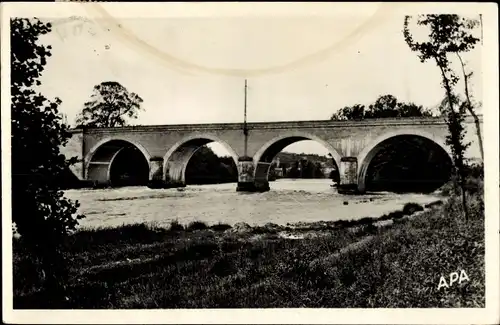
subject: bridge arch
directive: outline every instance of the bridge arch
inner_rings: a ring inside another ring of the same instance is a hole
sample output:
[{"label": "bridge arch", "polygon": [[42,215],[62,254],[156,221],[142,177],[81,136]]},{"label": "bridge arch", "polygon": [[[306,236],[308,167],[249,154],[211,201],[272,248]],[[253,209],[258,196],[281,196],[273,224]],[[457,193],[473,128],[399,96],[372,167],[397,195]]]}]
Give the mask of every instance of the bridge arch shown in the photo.
[{"label": "bridge arch", "polygon": [[287,132],[275,137],[264,144],[256,153],[253,158],[254,164],[256,167],[254,176],[257,181],[268,181],[269,169],[274,157],[286,147],[296,142],[306,140],[311,140],[321,144],[326,148],[333,158],[337,167],[339,166],[341,156],[337,150],[329,143],[317,136],[306,132],[297,131],[299,132]]},{"label": "bridge arch", "polygon": [[163,178],[165,182],[175,185],[185,185],[186,180],[185,175],[186,169],[190,159],[198,149],[207,144],[214,142],[216,142],[220,144],[228,151],[236,166],[238,165],[238,156],[234,149],[229,144],[213,134],[205,133],[194,133],[183,138],[174,144],[165,154],[163,160]]},{"label": "bridge arch", "polygon": [[[87,179],[97,184],[116,185],[146,185],[149,176],[150,160],[150,153],[140,144],[126,139],[115,137],[108,137],[101,140],[90,149],[86,156],[85,174]],[[130,178],[128,181],[125,180],[126,176]]]},{"label": "bridge arch", "polygon": [[372,161],[381,150],[388,146],[395,143],[399,140],[408,139],[419,139],[424,142],[428,146],[432,146],[443,154],[443,159],[448,159],[447,163],[451,164],[452,160],[451,149],[445,144],[445,140],[441,137],[425,131],[416,129],[405,129],[403,130],[398,130],[385,133],[371,141],[357,156],[358,166],[358,191],[365,192],[367,185],[367,176],[370,165]]}]

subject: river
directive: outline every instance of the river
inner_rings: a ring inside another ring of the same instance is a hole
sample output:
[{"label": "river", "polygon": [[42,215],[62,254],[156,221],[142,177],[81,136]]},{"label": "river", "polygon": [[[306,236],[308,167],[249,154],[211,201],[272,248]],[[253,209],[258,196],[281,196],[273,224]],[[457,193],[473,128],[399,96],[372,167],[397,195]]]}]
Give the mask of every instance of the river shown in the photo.
[{"label": "river", "polygon": [[248,193],[236,192],[236,184],[198,185],[188,186],[181,191],[175,189],[150,189],[146,187],[128,187],[111,189],[87,190],[66,190],[64,196],[80,202],[79,212],[87,216],[79,222],[81,227],[106,227],[143,222],[166,226],[174,219],[185,225],[195,220],[212,224],[221,222],[233,225],[238,222],[245,222],[251,225],[262,225],[270,222],[280,224],[348,219],[358,219],[364,217],[378,217],[386,213],[401,209],[405,203],[412,202],[424,204],[440,199],[437,195],[380,193],[360,195],[340,195],[330,186],[331,180],[326,179],[298,180],[282,179],[270,183],[271,191],[262,193]]}]

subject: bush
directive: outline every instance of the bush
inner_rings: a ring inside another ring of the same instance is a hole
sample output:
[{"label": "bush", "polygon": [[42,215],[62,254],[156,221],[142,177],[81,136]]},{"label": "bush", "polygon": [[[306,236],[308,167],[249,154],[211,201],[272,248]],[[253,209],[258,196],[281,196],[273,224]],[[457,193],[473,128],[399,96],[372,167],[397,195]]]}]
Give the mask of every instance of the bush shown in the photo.
[{"label": "bush", "polygon": [[[484,168],[482,164],[474,164],[472,165],[466,166],[466,171],[465,188],[466,192],[471,194],[484,192]],[[440,189],[441,194],[447,196],[456,195],[460,195],[460,189],[455,185],[458,181],[456,176],[452,176],[450,181],[443,185]]]},{"label": "bush", "polygon": [[398,219],[404,217],[404,213],[401,211],[396,211],[389,213],[388,216],[390,219]]},{"label": "bush", "polygon": [[356,221],[352,220],[338,220],[333,223],[335,227],[342,228],[350,227],[356,224]]},{"label": "bush", "polygon": [[181,224],[180,224],[178,220],[175,220],[170,223],[169,231],[182,231],[184,230],[184,226]]},{"label": "bush", "polygon": [[217,223],[219,224],[215,224],[211,226],[210,225],[210,229],[214,230],[215,231],[224,231],[232,228],[231,225],[222,223]]},{"label": "bush", "polygon": [[278,231],[275,229],[267,227],[255,226],[257,227],[252,227],[251,233],[254,234],[277,234]]},{"label": "bush", "polygon": [[374,218],[370,217],[366,217],[359,219],[357,222],[357,224],[361,225],[372,224],[375,220]]},{"label": "bush", "polygon": [[378,232],[378,228],[374,225],[371,223],[365,223],[367,224],[362,224],[356,233],[358,234],[356,235],[370,235],[375,234]]},{"label": "bush", "polygon": [[406,215],[411,215],[418,211],[423,211],[424,209],[420,204],[416,203],[408,203],[404,205],[402,213]]},{"label": "bush", "polygon": [[392,218],[387,214],[385,214],[383,215],[376,220],[380,221],[389,220]]},{"label": "bush", "polygon": [[188,225],[186,229],[187,231],[204,230],[208,228],[207,224],[203,222],[199,221],[193,221]]}]

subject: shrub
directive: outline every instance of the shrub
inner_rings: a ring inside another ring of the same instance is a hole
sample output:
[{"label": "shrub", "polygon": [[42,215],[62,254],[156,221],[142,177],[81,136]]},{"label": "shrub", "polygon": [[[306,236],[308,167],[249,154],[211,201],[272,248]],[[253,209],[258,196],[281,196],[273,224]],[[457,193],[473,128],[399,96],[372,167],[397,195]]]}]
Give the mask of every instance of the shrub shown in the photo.
[{"label": "shrub", "polygon": [[465,186],[466,192],[472,194],[479,193],[482,195],[484,191],[484,183],[483,178],[475,177],[468,177],[465,182]]},{"label": "shrub", "polygon": [[217,223],[219,224],[215,224],[211,226],[210,225],[210,230],[211,229],[215,231],[224,231],[232,228],[231,225],[222,223]]},{"label": "shrub", "polygon": [[171,221],[169,229],[171,231],[182,231],[184,230],[184,226],[181,224],[180,224],[178,220],[173,220],[175,221]]},{"label": "shrub", "polygon": [[352,220],[338,220],[333,223],[335,227],[342,228],[348,227],[352,226],[356,224],[356,221]]},{"label": "shrub", "polygon": [[359,219],[357,222],[357,224],[362,225],[368,224],[372,224],[375,220],[374,218],[370,217],[366,217]]},{"label": "shrub", "polygon": [[453,182],[454,181],[449,181],[440,188],[439,191],[442,194],[440,195],[449,196],[457,193],[457,189]]},{"label": "shrub", "polygon": [[356,235],[368,235],[375,234],[378,232],[378,228],[374,225],[371,223],[366,223],[368,224],[363,224],[361,225],[356,233],[358,234]]},{"label": "shrub", "polygon": [[199,221],[193,221],[187,226],[186,230],[190,231],[201,230],[207,229],[208,227],[206,223]]},{"label": "shrub", "polygon": [[424,209],[420,204],[416,203],[408,203],[404,205],[402,213],[406,215],[411,215],[414,213],[418,211],[423,211]]},{"label": "shrub", "polygon": [[405,214],[401,211],[393,211],[395,212],[390,212],[388,215],[389,219],[398,219],[403,217],[404,215]]},{"label": "shrub", "polygon": [[376,220],[380,221],[389,220],[392,218],[387,214],[385,214],[383,215]]},{"label": "shrub", "polygon": [[473,164],[466,167],[467,169],[467,171],[468,177],[472,178],[483,179],[484,177],[484,168],[483,164],[481,164],[473,163]]}]

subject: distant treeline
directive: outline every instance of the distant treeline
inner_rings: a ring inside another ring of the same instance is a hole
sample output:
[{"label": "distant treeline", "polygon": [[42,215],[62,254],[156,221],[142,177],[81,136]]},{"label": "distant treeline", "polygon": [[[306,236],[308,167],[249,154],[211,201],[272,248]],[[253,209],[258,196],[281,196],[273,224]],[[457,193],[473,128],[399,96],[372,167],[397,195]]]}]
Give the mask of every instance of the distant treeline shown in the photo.
[{"label": "distant treeline", "polygon": [[224,183],[237,182],[238,178],[237,166],[235,164],[232,158],[227,156],[219,157],[207,146],[203,146],[198,149],[189,161],[185,175],[187,184],[211,184]]},{"label": "distant treeline", "polygon": [[325,163],[327,167],[334,167],[333,161],[331,157],[323,156],[316,154],[295,153],[285,152],[281,152],[276,156],[275,160],[279,159],[280,167],[284,165],[288,167],[292,166],[295,163],[301,160],[301,159],[305,159],[310,162],[317,163],[315,162],[321,163]]},{"label": "distant treeline", "polygon": [[[335,167],[335,165],[332,158],[315,154],[311,154],[282,152],[277,155],[270,171],[270,179],[279,178],[279,177],[284,178],[325,178],[330,176],[325,173],[324,167],[329,168]],[[278,175],[275,168],[278,168],[282,170],[282,175]],[[278,163],[278,158],[279,160],[279,166]]]},{"label": "distant treeline", "polygon": [[[204,146],[195,152],[190,160],[186,169],[186,184],[209,184],[237,182],[238,178],[237,168],[231,157],[218,157],[208,146]],[[279,177],[288,178],[326,178],[321,163],[325,163],[325,167],[333,167],[334,165],[331,158],[314,154],[300,154],[294,153],[282,152],[277,155],[275,160],[279,159],[279,167],[283,169],[283,175],[279,176],[274,170],[278,166],[276,162],[271,166],[269,178],[272,181]]]}]

